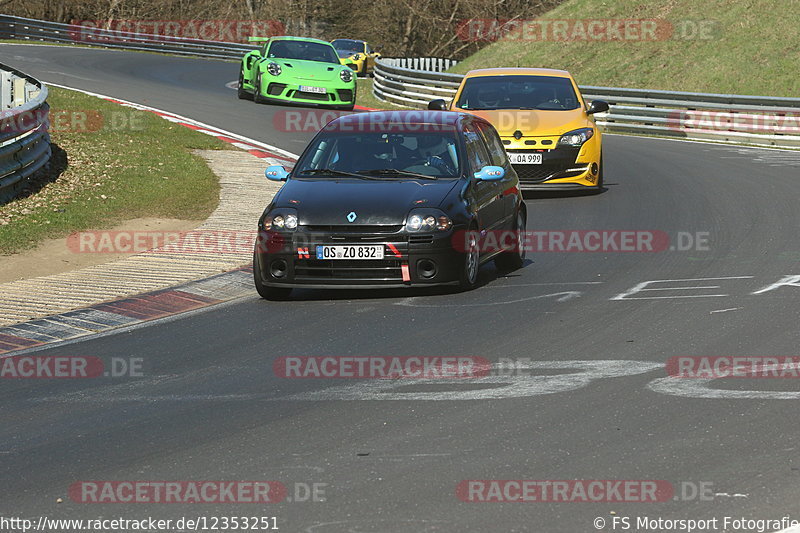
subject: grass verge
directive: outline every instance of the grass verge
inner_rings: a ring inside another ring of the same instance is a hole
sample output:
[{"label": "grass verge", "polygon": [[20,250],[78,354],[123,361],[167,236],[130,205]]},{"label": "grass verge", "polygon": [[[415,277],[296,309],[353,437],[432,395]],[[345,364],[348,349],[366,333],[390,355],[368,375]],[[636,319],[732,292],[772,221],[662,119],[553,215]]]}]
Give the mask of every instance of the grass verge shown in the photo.
[{"label": "grass verge", "polygon": [[540,18],[563,21],[581,21],[617,19],[634,20],[655,19],[664,32],[657,31],[658,40],[597,40],[573,38],[545,41],[507,39],[490,44],[454,67],[451,72],[463,73],[475,68],[498,67],[548,67],[569,70],[580,84],[684,91],[781,96],[796,96],[800,89],[797,67],[800,56],[800,24],[800,3],[773,0],[667,0],[660,2],[647,2],[643,0],[569,0]]},{"label": "grass verge", "polygon": [[356,105],[377,109],[388,110],[394,109],[399,110],[408,109],[410,108],[398,106],[388,102],[376,98],[373,93],[373,79],[368,77],[366,78],[359,78],[357,84],[357,92]]},{"label": "grass verge", "polygon": [[145,217],[157,217],[194,220],[205,219],[217,205],[219,196],[218,180],[202,159],[190,152],[195,149],[228,149],[229,145],[217,139],[162,119],[151,113],[131,109],[74,91],[50,88],[52,158],[49,167],[28,184],[20,197],[0,207],[0,254],[10,254],[32,248],[45,239],[63,237],[75,231],[113,227],[124,220]]}]

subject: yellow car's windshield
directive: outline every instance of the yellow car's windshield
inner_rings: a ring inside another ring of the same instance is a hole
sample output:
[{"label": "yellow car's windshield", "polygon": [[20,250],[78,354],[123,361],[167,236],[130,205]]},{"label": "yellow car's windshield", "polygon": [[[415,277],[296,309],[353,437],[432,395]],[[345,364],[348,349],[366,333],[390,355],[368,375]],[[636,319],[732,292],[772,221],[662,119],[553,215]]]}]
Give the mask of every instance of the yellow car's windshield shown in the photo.
[{"label": "yellow car's windshield", "polygon": [[526,75],[516,76],[481,76],[467,79],[455,107],[467,110],[526,109],[537,110],[571,110],[579,107],[579,102],[569,78],[561,77]]}]

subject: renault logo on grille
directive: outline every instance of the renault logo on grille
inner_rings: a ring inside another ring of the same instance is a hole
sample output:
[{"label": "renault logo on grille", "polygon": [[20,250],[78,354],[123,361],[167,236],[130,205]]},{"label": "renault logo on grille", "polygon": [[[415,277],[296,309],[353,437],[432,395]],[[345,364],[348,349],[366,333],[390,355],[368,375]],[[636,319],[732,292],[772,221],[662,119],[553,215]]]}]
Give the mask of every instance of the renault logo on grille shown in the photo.
[{"label": "renault logo on grille", "polygon": [[516,130],[513,134],[513,137],[518,140],[523,136],[522,132],[520,130]]},{"label": "renault logo on grille", "polygon": [[352,223],[353,222],[356,220],[357,216],[357,214],[353,211],[351,211],[346,217],[348,221]]}]

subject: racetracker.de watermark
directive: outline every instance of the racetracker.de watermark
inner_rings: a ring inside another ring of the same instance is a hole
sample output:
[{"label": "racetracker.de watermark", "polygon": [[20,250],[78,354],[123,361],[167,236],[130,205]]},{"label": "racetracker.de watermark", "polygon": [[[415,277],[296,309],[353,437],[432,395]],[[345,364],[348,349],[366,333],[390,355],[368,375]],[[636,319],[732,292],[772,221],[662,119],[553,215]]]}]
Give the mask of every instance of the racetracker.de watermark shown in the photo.
[{"label": "racetracker.de watermark", "polygon": [[249,37],[268,37],[286,34],[284,23],[275,20],[195,19],[174,20],[142,19],[117,19],[89,20],[73,19],[68,30],[70,37],[74,42],[87,43],[128,43],[142,40],[168,43],[189,39],[194,40],[245,43]]},{"label": "racetracker.de watermark", "polygon": [[[315,133],[321,130],[358,133],[371,132],[436,132],[452,130],[452,120],[437,112],[421,111],[409,111],[402,115],[390,112],[378,112],[353,114],[349,112],[319,109],[291,109],[280,110],[273,115],[273,126],[276,131],[295,133]],[[497,130],[515,129],[526,131],[534,130],[539,126],[538,115],[526,110],[498,110],[493,113],[492,123]],[[330,124],[333,120],[346,115],[354,117],[343,123]]]},{"label": "racetracker.de watermark", "polygon": [[133,357],[113,357],[106,362],[102,358],[93,356],[23,356],[8,356],[0,359],[0,379],[74,379],[108,377],[143,377],[143,358]]},{"label": "racetracker.de watermark", "polygon": [[[112,253],[116,254],[137,253],[208,254],[243,254],[252,253],[258,234],[256,230],[248,231],[201,230],[181,232],[172,231],[100,231],[75,232],[67,237],[67,248],[73,253]],[[270,251],[273,245],[278,249],[284,244],[272,238],[264,247],[264,251]]]},{"label": "racetracker.de watermark", "polygon": [[666,366],[667,373],[670,377],[681,378],[713,379],[732,378],[800,378],[800,356],[676,356],[668,359]]},{"label": "racetracker.de watermark", "polygon": [[102,131],[143,131],[146,126],[144,113],[130,110],[118,110],[107,112],[94,109],[52,109],[48,110],[40,109],[14,113],[8,111],[0,112],[0,134],[21,134],[27,132],[44,123],[50,133],[92,133]]},{"label": "racetracker.de watermark", "polygon": [[674,110],[669,113],[667,119],[667,127],[674,131],[694,130],[699,131],[732,131],[746,133],[796,135],[800,134],[800,114],[795,110],[784,110],[765,112],[755,109],[751,110]]},{"label": "racetracker.de watermark", "polygon": [[475,18],[463,20],[457,25],[456,32],[458,38],[463,41],[474,42],[494,42],[499,40],[512,41],[536,42],[553,41],[557,42],[586,41],[600,42],[609,41],[623,41],[710,40],[716,38],[718,23],[713,20],[687,20],[671,21],[663,19],[559,19],[483,19]]},{"label": "racetracker.de watermark", "polygon": [[276,359],[273,364],[274,375],[283,378],[373,379],[435,379],[484,377],[489,375],[492,365],[487,359],[481,357],[463,356],[284,356]]},{"label": "racetracker.de watermark", "polygon": [[481,253],[501,251],[517,252],[521,249],[528,253],[556,252],[561,253],[583,252],[588,253],[650,253],[672,251],[709,251],[710,232],[677,232],[673,235],[661,230],[599,230],[528,230],[521,232],[513,230],[493,230],[482,232],[461,230],[454,232],[452,239],[453,248],[462,253],[468,250],[471,242],[477,242]]},{"label": "racetracker.de watermark", "polygon": [[713,501],[713,490],[711,482],[697,482],[685,481],[676,485],[664,480],[602,480],[592,479],[570,480],[512,480],[488,479],[486,480],[463,480],[456,485],[456,497],[462,501],[472,503],[495,502],[532,503],[536,502],[559,503],[588,503],[592,502],[621,503],[656,503],[676,500],[683,501]]},{"label": "racetracker.de watermark", "polygon": [[79,481],[72,484],[68,490],[69,499],[77,503],[106,503],[110,504],[151,503],[182,504],[234,504],[253,503],[258,504],[279,503],[286,499],[287,487],[278,481],[203,481]]}]

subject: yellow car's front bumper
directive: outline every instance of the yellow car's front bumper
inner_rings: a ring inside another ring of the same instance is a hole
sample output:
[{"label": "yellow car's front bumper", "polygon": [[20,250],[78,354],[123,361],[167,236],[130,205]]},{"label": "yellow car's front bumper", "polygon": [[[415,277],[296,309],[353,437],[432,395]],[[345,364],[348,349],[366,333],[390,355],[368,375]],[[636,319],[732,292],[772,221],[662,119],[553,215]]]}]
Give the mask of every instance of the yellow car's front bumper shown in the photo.
[{"label": "yellow car's front bumper", "polygon": [[519,177],[521,189],[581,189],[600,186],[602,142],[600,132],[596,133],[580,147],[558,145],[559,136],[545,137],[502,137],[503,144],[510,156],[516,153],[542,153],[542,160],[540,164],[511,164]]}]

